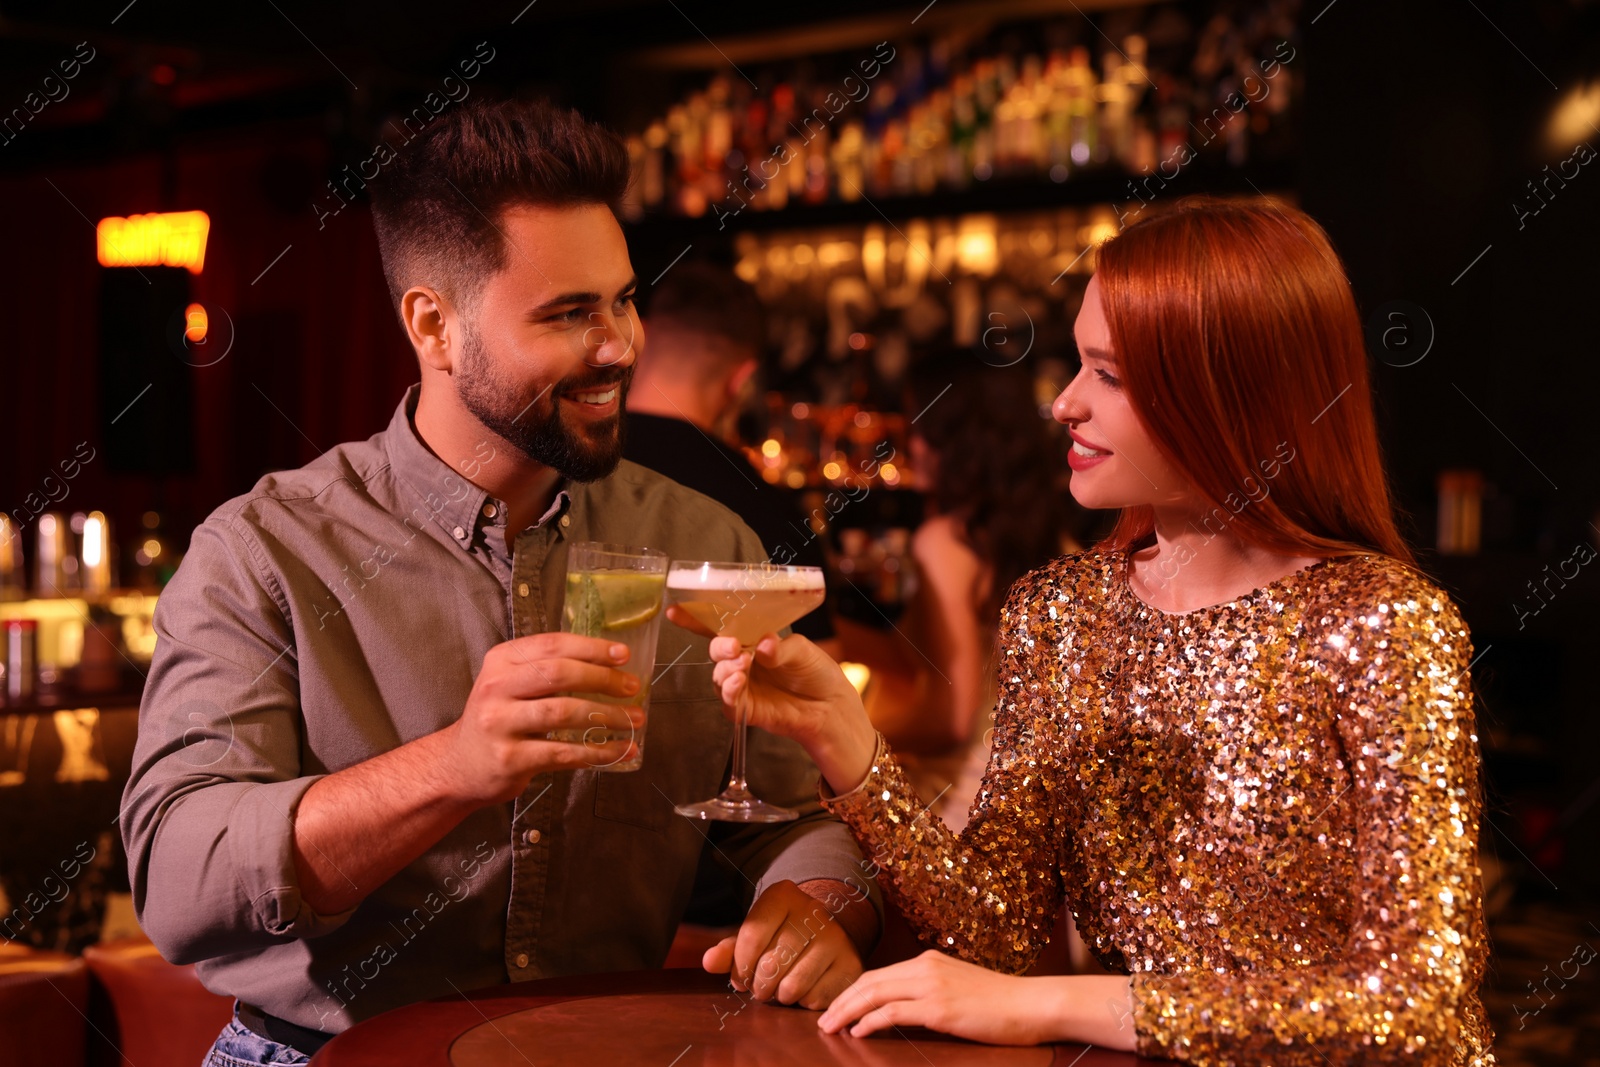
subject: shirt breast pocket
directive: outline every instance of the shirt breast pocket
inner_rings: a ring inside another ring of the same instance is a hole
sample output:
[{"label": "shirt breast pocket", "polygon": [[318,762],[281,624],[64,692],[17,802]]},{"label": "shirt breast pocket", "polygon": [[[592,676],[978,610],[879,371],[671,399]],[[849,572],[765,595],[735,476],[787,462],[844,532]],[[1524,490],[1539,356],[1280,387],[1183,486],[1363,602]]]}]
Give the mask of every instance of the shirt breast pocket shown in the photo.
[{"label": "shirt breast pocket", "polygon": [[664,833],[674,820],[684,818],[673,811],[674,804],[710,798],[721,788],[731,750],[733,726],[725,717],[712,680],[713,666],[700,647],[698,657],[694,648],[665,667],[658,667],[652,681],[645,737],[643,766],[636,772],[597,772],[594,813],[597,818]]}]

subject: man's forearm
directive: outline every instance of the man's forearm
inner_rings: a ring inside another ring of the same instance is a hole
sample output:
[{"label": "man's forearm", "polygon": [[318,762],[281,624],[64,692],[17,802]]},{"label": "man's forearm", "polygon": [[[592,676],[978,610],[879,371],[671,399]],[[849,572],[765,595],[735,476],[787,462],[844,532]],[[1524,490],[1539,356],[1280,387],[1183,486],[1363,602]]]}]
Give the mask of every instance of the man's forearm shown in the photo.
[{"label": "man's forearm", "polygon": [[347,911],[421,855],[475,810],[478,804],[455,795],[438,770],[445,731],[436,732],[314,782],[301,799],[294,822],[293,856],[303,901],[319,914],[329,915]]}]

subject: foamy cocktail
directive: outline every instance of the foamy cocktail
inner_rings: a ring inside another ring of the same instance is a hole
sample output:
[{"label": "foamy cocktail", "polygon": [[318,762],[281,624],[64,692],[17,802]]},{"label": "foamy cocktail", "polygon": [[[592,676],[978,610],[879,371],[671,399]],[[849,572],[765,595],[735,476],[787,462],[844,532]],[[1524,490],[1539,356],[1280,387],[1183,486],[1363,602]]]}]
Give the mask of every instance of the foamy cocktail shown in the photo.
[{"label": "foamy cocktail", "polygon": [[701,624],[723,636],[733,636],[746,646],[753,646],[764,634],[780,630],[822,605],[826,593],[821,569],[802,567],[778,567],[731,570],[719,568],[718,564],[702,564],[690,569],[684,564],[674,563],[667,576],[668,603],[676,604]]},{"label": "foamy cocktail", "polygon": [[[703,561],[674,561],[668,571],[666,585],[668,603],[676,605],[702,626],[722,636],[735,637],[747,650],[766,634],[784,628],[821,605],[825,598],[824,576],[821,568]],[[713,800],[677,805],[678,813],[703,819],[743,822],[774,822],[795,819],[797,812],[762,801],[749,792],[745,778],[745,698],[742,693],[737,703],[738,719],[735,732],[732,774],[726,789]]]}]

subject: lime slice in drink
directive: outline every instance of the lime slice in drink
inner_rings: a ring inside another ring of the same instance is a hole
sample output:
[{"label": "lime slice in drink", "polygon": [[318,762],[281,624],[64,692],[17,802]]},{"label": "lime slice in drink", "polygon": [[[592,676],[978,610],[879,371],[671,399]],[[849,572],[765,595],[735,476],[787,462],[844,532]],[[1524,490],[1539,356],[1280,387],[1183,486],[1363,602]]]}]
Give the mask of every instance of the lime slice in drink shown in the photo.
[{"label": "lime slice in drink", "polygon": [[665,584],[665,574],[611,573],[597,573],[594,577],[602,607],[604,628],[610,630],[624,629],[640,625],[655,617],[661,609]]},{"label": "lime slice in drink", "polygon": [[665,581],[665,575],[624,572],[581,572],[569,575],[566,608],[573,632],[597,637],[602,631],[614,631],[642,625],[660,613]]}]

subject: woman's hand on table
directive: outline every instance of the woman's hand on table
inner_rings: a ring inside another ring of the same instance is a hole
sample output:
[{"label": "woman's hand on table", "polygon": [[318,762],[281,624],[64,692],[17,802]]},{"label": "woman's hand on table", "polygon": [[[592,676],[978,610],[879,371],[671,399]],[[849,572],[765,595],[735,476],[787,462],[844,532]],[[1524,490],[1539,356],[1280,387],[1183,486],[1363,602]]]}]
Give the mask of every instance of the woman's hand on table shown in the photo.
[{"label": "woman's hand on table", "polygon": [[728,973],[735,989],[761,1001],[772,1000],[820,1011],[862,974],[862,963],[853,940],[831,906],[787,880],[772,884],[755,902],[736,935],[724,939],[704,954],[702,965],[707,972]]},{"label": "woman's hand on table", "polygon": [[850,988],[839,994],[817,1023],[824,1032],[863,1037],[888,1028],[920,1026],[975,1041],[1004,1045],[1028,1045],[1071,1040],[1130,1051],[1135,1049],[1130,980],[1124,976],[1018,977],[997,972],[929,950],[912,959],[863,974]]},{"label": "woman's hand on table", "polygon": [[[835,793],[849,791],[864,779],[876,752],[876,734],[855,689],[836,662],[804,636],[794,635],[781,640],[772,632],[761,638],[752,652],[744,651],[735,637],[712,637],[709,654],[716,665],[713,676],[730,718],[740,696],[747,694],[746,712],[748,724],[794,740],[804,746]],[[703,634],[710,633],[675,606],[668,608],[668,618],[676,624]]]}]

